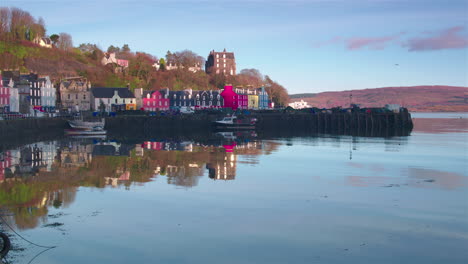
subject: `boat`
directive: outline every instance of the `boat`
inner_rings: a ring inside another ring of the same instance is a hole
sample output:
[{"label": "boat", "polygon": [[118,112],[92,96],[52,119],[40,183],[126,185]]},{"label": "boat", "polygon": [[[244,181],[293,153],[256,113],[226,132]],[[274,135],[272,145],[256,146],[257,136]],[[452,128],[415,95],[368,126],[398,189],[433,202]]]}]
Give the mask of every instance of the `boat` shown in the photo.
[{"label": "boat", "polygon": [[220,120],[215,121],[212,123],[214,128],[217,129],[240,130],[243,129],[255,129],[256,122],[257,120],[256,118],[252,118],[246,117],[240,118],[234,115],[230,116],[227,116]]},{"label": "boat", "polygon": [[75,129],[90,130],[94,131],[103,130],[105,125],[105,119],[101,119],[101,121],[93,121],[73,120],[68,120],[69,125],[73,128]]}]

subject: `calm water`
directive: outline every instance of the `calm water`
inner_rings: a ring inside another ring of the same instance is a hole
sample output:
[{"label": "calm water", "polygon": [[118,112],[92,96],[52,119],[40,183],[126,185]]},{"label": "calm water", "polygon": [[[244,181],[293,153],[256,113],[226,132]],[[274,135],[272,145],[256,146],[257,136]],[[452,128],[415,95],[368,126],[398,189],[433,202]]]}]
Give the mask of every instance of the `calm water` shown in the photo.
[{"label": "calm water", "polygon": [[8,257],[9,263],[27,263],[36,256],[32,263],[468,263],[468,194],[467,153],[468,117],[466,113],[445,114],[414,114],[415,128],[409,137],[373,138],[325,135],[297,138],[260,139],[253,134],[212,136],[204,142],[151,139],[141,142],[123,143],[92,139],[70,139],[26,145],[3,153],[0,171],[0,202],[5,210],[2,217],[23,236],[38,244],[57,247],[37,256],[43,249],[26,242],[10,232],[16,248]]}]

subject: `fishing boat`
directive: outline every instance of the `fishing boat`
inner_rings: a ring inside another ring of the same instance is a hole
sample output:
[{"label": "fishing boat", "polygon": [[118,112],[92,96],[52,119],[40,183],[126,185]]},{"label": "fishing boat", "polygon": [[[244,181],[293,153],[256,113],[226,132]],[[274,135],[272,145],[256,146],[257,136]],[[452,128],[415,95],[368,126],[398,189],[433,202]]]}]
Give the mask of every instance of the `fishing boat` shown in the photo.
[{"label": "fishing boat", "polygon": [[246,117],[240,118],[234,115],[230,116],[226,116],[220,120],[214,121],[212,124],[215,129],[225,129],[232,130],[251,129],[255,129],[255,124],[256,126],[257,119],[255,118]]}]

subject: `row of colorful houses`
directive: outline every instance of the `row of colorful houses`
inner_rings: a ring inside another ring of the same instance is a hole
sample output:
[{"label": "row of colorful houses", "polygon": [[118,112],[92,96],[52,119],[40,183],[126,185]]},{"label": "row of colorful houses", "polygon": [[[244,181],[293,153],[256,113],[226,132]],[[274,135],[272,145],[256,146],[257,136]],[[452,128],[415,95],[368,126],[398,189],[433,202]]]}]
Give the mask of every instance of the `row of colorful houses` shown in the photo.
[{"label": "row of colorful houses", "polygon": [[47,113],[54,113],[56,105],[56,90],[48,76],[43,77],[33,74],[25,75],[15,74],[13,71],[5,75],[0,75],[0,113],[12,113],[10,112],[28,114]]},{"label": "row of colorful houses", "polygon": [[37,115],[41,113],[55,113],[59,110],[70,112],[90,111],[114,112],[128,110],[158,111],[177,110],[184,108],[196,110],[203,109],[231,108],[235,110],[240,109],[267,109],[272,107],[268,94],[264,87],[256,88],[235,88],[231,85],[227,85],[223,90],[210,90],[198,91],[190,89],[179,91],[171,91],[167,88],[153,91],[145,91],[141,88],[137,88],[134,93],[127,87],[91,87],[91,83],[82,78],[71,78],[63,80],[60,84],[58,91],[53,85],[48,75],[40,78],[35,74],[23,75],[17,73],[9,72],[0,77],[0,113],[17,113]]}]

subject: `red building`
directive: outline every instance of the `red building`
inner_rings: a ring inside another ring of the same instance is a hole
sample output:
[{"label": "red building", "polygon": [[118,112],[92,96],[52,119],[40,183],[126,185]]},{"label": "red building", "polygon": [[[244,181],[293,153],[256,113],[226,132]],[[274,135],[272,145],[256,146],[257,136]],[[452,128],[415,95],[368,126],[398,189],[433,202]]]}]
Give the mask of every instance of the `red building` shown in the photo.
[{"label": "red building", "polygon": [[10,88],[4,85],[3,84],[3,78],[1,74],[0,76],[0,113],[2,113],[9,112],[10,100]]},{"label": "red building", "polygon": [[238,96],[233,90],[233,86],[231,85],[226,85],[224,89],[221,93],[222,98],[223,96],[224,102],[224,107],[227,108],[233,108],[231,109],[236,110],[239,108],[238,101]]},{"label": "red building", "polygon": [[168,96],[168,92],[164,90],[160,90],[162,91],[150,91],[144,92],[142,102],[142,109],[145,111],[168,110],[169,110],[170,104]]}]

